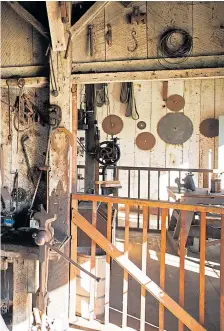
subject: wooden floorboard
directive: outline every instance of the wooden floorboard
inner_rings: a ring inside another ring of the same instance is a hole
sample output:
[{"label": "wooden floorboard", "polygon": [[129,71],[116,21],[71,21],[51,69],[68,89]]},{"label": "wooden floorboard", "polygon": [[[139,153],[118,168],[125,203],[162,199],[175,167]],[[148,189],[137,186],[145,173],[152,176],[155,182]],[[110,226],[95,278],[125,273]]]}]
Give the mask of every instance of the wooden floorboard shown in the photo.
[{"label": "wooden floorboard", "polygon": [[[199,289],[199,263],[193,262],[193,258],[197,259],[200,255],[192,253],[190,257],[192,260],[187,262],[187,268],[185,265],[185,308],[192,316],[198,319],[199,309],[198,305]],[[205,327],[210,331],[219,330],[219,279],[206,275],[205,320]],[[111,275],[111,285],[110,294],[111,298],[110,305],[110,323],[120,326],[121,322],[122,302],[122,282],[123,272],[121,267],[114,262],[112,266]],[[167,255],[166,268],[166,281],[165,288],[167,292],[174,300],[178,301],[179,259],[174,253],[171,243],[167,242],[167,247],[166,251]],[[128,327],[138,330],[140,325],[140,315],[141,287],[136,281],[129,276],[128,297]],[[156,234],[148,233],[148,240],[147,273],[155,283],[159,283],[159,262],[160,240],[160,234]],[[158,323],[159,303],[147,292],[146,299],[146,331],[158,330]],[[135,263],[138,267],[141,267],[141,252],[142,234],[139,232],[130,232],[129,256],[131,261]],[[178,321],[170,312],[165,309],[165,330],[169,331],[174,331],[178,330]],[[219,257],[217,252],[219,248],[209,247],[206,251],[206,261],[214,262],[218,264]],[[122,249],[123,239],[123,231],[117,231],[117,236],[119,245],[118,249]],[[213,271],[215,276],[216,269],[210,268],[207,270]]]}]

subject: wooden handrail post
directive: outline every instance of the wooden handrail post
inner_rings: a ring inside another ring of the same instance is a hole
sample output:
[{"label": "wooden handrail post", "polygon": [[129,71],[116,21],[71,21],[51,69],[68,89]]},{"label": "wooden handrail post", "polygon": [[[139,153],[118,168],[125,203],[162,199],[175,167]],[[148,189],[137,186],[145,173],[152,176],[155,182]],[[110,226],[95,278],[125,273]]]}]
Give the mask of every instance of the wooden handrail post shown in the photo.
[{"label": "wooden handrail post", "polygon": [[[179,278],[179,305],[182,307],[184,307],[184,300],[185,280],[185,272],[184,268],[185,258],[185,227],[186,211],[183,211],[182,214],[181,220],[180,239],[180,247],[179,251],[180,255],[180,259]],[[179,319],[178,324],[178,329],[179,331],[183,331],[184,329],[184,325]]]},{"label": "wooden handrail post", "polygon": [[[107,254],[106,257],[106,268],[105,287],[105,324],[108,324],[109,322],[109,307],[110,289],[110,259],[111,259],[109,254]],[[112,216],[112,203],[109,202],[108,204],[107,221],[107,237],[108,241],[111,241],[111,234]]]},{"label": "wooden handrail post", "polygon": [[[128,327],[127,326],[127,313],[128,295],[128,273],[125,269],[124,271],[123,280],[123,305],[122,324],[122,328]],[[131,206],[127,205],[125,207],[125,235],[124,250],[124,254],[127,258],[128,257],[129,241],[129,215],[130,207]]]},{"label": "wooden handrail post", "polygon": [[[95,281],[92,277],[90,281],[90,292],[89,311],[89,319],[90,321],[94,319],[94,313],[95,295]],[[96,253],[96,243],[92,238],[91,249],[91,268],[90,272],[95,275],[96,273],[96,261],[95,257]],[[93,225],[96,229],[97,213],[97,202],[93,202],[92,207],[92,227]]]},{"label": "wooden handrail post", "polygon": [[199,320],[202,325],[204,324],[205,312],[204,314],[205,306],[205,261],[206,241],[206,213],[202,211],[200,219],[200,275],[199,294]]},{"label": "wooden handrail post", "polygon": [[224,215],[222,215],[221,220],[221,237],[220,254],[220,331],[224,331]]},{"label": "wooden handrail post", "polygon": [[[160,286],[164,291],[165,285],[165,263],[166,243],[166,222],[168,211],[167,209],[162,209],[161,229],[161,233],[160,258]],[[163,331],[164,329],[164,306],[161,302],[159,305],[159,331]]]},{"label": "wooden handrail post", "polygon": [[[143,208],[143,229],[142,248],[142,270],[146,275],[147,257],[147,239],[148,219],[148,208],[149,207],[145,206]],[[145,315],[146,295],[146,290],[142,285],[141,290],[141,304],[140,323],[140,331],[145,331]]]}]

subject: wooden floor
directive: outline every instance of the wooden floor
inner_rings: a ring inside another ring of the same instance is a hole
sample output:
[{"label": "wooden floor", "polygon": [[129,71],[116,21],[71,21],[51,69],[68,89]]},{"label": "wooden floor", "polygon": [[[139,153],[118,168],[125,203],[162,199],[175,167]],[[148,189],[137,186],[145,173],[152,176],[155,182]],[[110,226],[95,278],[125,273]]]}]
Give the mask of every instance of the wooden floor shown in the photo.
[{"label": "wooden floor", "polygon": [[[219,330],[219,257],[219,246],[210,246],[206,252],[206,303],[205,326],[208,331]],[[198,253],[191,252],[187,258],[185,265],[185,309],[194,317],[198,319],[199,276],[199,258]],[[110,322],[121,327],[122,313],[123,271],[117,263],[113,262],[111,271],[110,312]],[[171,246],[168,241],[167,247],[166,262],[166,291],[174,300],[178,301],[179,262],[179,258],[174,254]],[[140,325],[139,321],[140,313],[140,285],[133,279],[129,275],[128,310],[128,327],[138,330]],[[159,285],[159,262],[160,240],[160,234],[148,234],[148,246],[147,269],[147,274]],[[153,330],[158,330],[158,312],[159,306],[157,301],[151,295],[147,293],[146,302],[146,331]],[[131,231],[130,236],[129,258],[141,269],[141,249],[142,233]],[[177,330],[177,319],[170,313],[166,310],[165,315],[165,330],[172,331]],[[117,231],[117,248],[122,250],[124,233],[123,231]]]}]

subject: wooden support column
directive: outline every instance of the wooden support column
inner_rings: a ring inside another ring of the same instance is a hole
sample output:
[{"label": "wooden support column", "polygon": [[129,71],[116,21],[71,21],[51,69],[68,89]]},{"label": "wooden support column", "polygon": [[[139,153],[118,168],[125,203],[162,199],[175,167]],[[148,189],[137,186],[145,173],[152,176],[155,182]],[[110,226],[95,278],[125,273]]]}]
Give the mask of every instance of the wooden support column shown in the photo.
[{"label": "wooden support column", "polygon": [[[55,237],[60,241],[70,234],[70,205],[71,183],[71,150],[68,146],[66,139],[59,132],[57,137],[58,147],[57,152],[50,148],[50,169],[51,167],[49,182],[49,211],[56,214],[57,218],[53,225],[55,232]],[[63,258],[58,261],[50,261],[49,266],[49,272],[48,289],[50,302],[47,309],[47,314],[52,318],[56,319],[61,324],[61,329],[68,329],[69,303],[69,273],[70,265]],[[55,79],[58,92],[58,97],[52,91],[52,85],[50,89],[50,104],[59,106],[62,111],[62,118],[60,126],[65,128],[71,131],[72,127],[71,86],[70,82],[71,64],[71,53],[69,49],[67,58],[65,59],[65,51],[51,51],[51,81]],[[66,245],[65,250],[66,255],[70,254],[69,245]],[[69,13],[71,13],[71,5],[68,1]],[[70,20],[67,24],[67,29],[70,25]]]},{"label": "wooden support column", "polygon": [[[72,192],[77,192],[77,130],[78,122],[77,115],[78,117],[77,108],[77,85],[73,84],[72,87],[72,132],[73,136],[72,157]],[[76,283],[77,269],[72,265],[70,265],[70,274],[69,279],[70,283],[69,298],[69,322],[74,323],[76,319]],[[71,221],[71,247],[70,254],[71,258],[77,263],[77,226]],[[78,206],[77,201],[72,200],[72,204],[71,208],[77,210]]]},{"label": "wooden support column", "polygon": [[86,132],[86,150],[87,148],[86,156],[85,177],[85,193],[91,193],[91,190],[95,188],[95,179],[96,175],[95,172],[96,168],[96,163],[92,155],[88,153],[93,151],[95,147],[95,127],[94,122],[96,118],[95,116],[94,98],[94,85],[86,85],[86,90],[87,110],[91,111],[92,109],[94,112],[87,115],[88,117],[88,129]]}]

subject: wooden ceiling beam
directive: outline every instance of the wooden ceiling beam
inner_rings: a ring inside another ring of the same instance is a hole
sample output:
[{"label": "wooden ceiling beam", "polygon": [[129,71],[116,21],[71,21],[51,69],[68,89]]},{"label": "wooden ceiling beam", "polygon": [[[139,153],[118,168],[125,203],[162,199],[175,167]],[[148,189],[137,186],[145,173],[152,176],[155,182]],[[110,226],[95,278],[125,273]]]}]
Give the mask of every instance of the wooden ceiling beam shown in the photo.
[{"label": "wooden ceiling beam", "polygon": [[224,68],[220,67],[221,68],[211,68],[189,69],[167,70],[136,71],[124,72],[108,72],[90,73],[72,74],[71,76],[73,84],[84,84],[105,83],[120,82],[143,81],[149,81],[158,80],[165,81],[163,80],[184,79],[193,79],[224,78]]},{"label": "wooden ceiling beam", "polygon": [[53,51],[64,51],[67,49],[66,48],[65,27],[62,21],[61,13],[61,9],[59,1],[46,1],[46,3],[48,18],[50,30],[51,39],[52,47]]},{"label": "wooden ceiling beam", "polygon": [[11,1],[13,2],[7,1],[7,4],[21,17],[27,22],[33,26],[36,30],[48,40],[49,40],[48,32],[46,32],[46,28],[31,14],[23,7],[16,1]]},{"label": "wooden ceiling beam", "polygon": [[107,6],[110,2],[111,1],[96,1],[81,18],[70,28],[70,31],[72,35],[72,39],[74,37],[77,37],[86,26],[89,23]]}]

